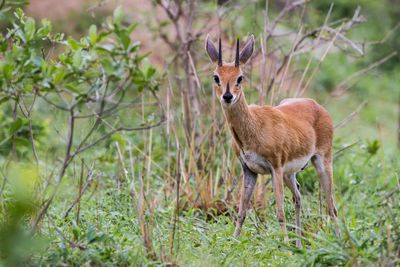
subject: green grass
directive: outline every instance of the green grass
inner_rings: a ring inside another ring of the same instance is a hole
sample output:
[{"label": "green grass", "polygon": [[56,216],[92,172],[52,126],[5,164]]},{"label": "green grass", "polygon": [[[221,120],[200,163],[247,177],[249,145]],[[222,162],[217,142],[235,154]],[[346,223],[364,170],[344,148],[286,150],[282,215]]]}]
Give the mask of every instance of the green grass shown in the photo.
[{"label": "green grass", "polygon": [[[65,152],[68,119],[66,114],[49,106],[42,100],[37,100],[32,116],[39,161],[35,164],[26,130],[24,142],[17,145],[17,156],[9,156],[12,145],[9,141],[0,153],[0,266],[170,266],[396,266],[400,265],[400,166],[396,141],[398,66],[390,70],[381,68],[359,78],[357,83],[343,97],[331,98],[328,93],[343,80],[372,62],[370,58],[357,59],[335,52],[327,56],[305,96],[315,98],[327,108],[336,123],[342,120],[364,101],[369,103],[344,127],[336,130],[334,150],[339,151],[349,144],[357,143],[335,155],[334,168],[335,193],[343,239],[338,239],[334,234],[333,226],[325,214],[323,206],[320,212],[318,177],[311,166],[298,175],[302,196],[303,250],[297,249],[294,242],[298,237],[293,232],[294,210],[289,189],[285,193],[285,208],[289,231],[290,242],[284,242],[275,213],[275,203],[270,182],[267,186],[264,210],[250,209],[240,238],[233,238],[238,186],[234,186],[232,202],[227,203],[228,210],[222,213],[212,209],[197,208],[204,200],[199,191],[213,189],[212,205],[224,198],[224,190],[241,177],[240,167],[229,146],[229,131],[223,123],[223,116],[218,103],[213,114],[210,78],[211,70],[203,71],[205,53],[200,49],[197,65],[202,88],[198,93],[205,112],[195,121],[205,141],[198,151],[201,163],[195,161],[192,151],[193,141],[185,139],[180,82],[172,84],[173,96],[167,113],[173,120],[149,131],[128,133],[121,132],[79,155],[68,168],[59,188],[57,178]],[[124,125],[139,126],[158,119],[154,105],[141,108],[141,96],[138,92],[134,107],[109,119],[106,125],[98,128],[91,140],[101,135],[113,123],[120,122]],[[255,11],[261,12],[264,5],[256,6],[229,12],[240,12],[240,20],[222,22],[227,34],[232,25],[237,25],[232,34],[237,31],[242,35],[247,31],[261,32],[262,16],[254,16]],[[12,123],[12,103],[2,102],[0,114],[2,121],[1,136],[8,136]],[[32,221],[55,189],[57,194],[35,233],[31,233]],[[76,122],[75,140],[71,147],[76,148],[95,119]],[[249,104],[257,101],[259,92],[247,82],[245,91]],[[75,31],[87,32],[87,15],[76,14],[72,18],[79,20],[81,27]],[[168,80],[163,80],[158,93],[164,105]],[[377,40],[386,29],[372,27],[369,33]],[[314,14],[311,9],[308,19],[324,20],[325,15],[321,10]],[[254,73],[248,73],[254,85],[260,80],[255,66]],[[350,17],[353,13],[353,7],[342,3],[343,11]],[[180,179],[180,200],[176,200],[176,177]],[[167,76],[182,77],[178,66],[176,73],[171,69]],[[308,54],[304,61],[294,61],[297,67],[303,68],[308,60]],[[287,27],[298,27],[294,16],[294,21],[284,22]],[[212,3],[200,7],[214,10]],[[144,90],[144,103],[151,102]],[[203,44],[198,42],[192,45],[203,49]],[[321,6],[327,9],[330,3],[324,2]],[[282,41],[288,48],[292,42]],[[28,94],[25,99],[29,102],[32,96]],[[78,200],[80,189],[85,191]],[[137,93],[134,85],[132,94]],[[177,164],[178,155],[181,162]]]},{"label": "green grass", "polygon": [[[288,243],[283,242],[275,215],[275,207],[270,186],[267,192],[267,220],[263,223],[255,211],[251,211],[245,222],[243,234],[238,240],[232,236],[234,229],[234,218],[228,215],[208,217],[201,211],[194,209],[184,210],[179,215],[175,235],[173,256],[169,255],[174,203],[163,201],[164,197],[156,194],[158,188],[151,188],[146,196],[154,205],[146,215],[147,224],[151,226],[152,240],[156,253],[181,266],[300,266],[352,265],[371,266],[380,263],[399,264],[400,222],[399,166],[395,158],[385,158],[382,154],[370,155],[362,148],[356,147],[348,151],[335,162],[335,175],[336,195],[342,231],[344,235],[342,240],[336,239],[331,225],[324,214],[319,214],[318,185],[316,174],[310,167],[298,177],[302,185],[303,203],[304,250],[297,250],[293,242],[296,238],[292,230],[290,236],[292,241]],[[138,222],[138,216],[135,202],[131,195],[132,180],[123,180],[119,190],[110,172],[105,171],[102,175],[97,177],[81,201],[79,222],[76,218],[76,208],[66,218],[62,217],[73,199],[75,184],[66,183],[49,212],[50,219],[46,219],[39,232],[50,242],[42,250],[34,254],[28,265],[80,265],[85,264],[106,266],[125,265],[158,265],[164,262],[150,260],[146,255]],[[285,207],[289,224],[294,222],[294,211],[292,206],[290,193],[286,191]],[[386,251],[391,245],[391,252]]]}]

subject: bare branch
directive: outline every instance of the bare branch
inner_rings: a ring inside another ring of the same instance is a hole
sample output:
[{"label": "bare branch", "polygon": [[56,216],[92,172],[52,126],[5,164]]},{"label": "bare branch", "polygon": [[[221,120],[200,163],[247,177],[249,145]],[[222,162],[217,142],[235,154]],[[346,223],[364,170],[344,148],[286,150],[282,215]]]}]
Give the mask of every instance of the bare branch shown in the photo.
[{"label": "bare branch", "polygon": [[[74,206],[80,202],[82,197],[91,183],[92,182],[93,172],[94,171],[89,171],[88,175],[87,173],[86,181],[85,185],[80,189],[77,197],[75,200],[67,210],[64,215],[64,219],[67,218],[70,212],[74,207]],[[82,166],[81,173],[81,178],[83,175],[83,164]]]},{"label": "bare branch", "polygon": [[333,160],[335,160],[345,151],[349,149],[359,143],[361,142],[359,140],[355,142],[342,148],[335,152],[334,151],[334,156]]},{"label": "bare branch", "polygon": [[84,250],[88,249],[87,248],[86,246],[78,242],[74,242],[67,238],[61,229],[59,229],[49,214],[47,214],[47,219],[48,217],[49,221],[53,226],[56,231],[60,236],[60,237],[68,243],[71,247],[72,248],[77,248],[83,251]]},{"label": "bare branch", "polygon": [[295,8],[304,4],[309,1],[307,0],[299,0],[295,1],[288,1],[287,0],[286,5],[272,23],[272,26],[267,30],[268,32],[268,34],[266,38],[267,42],[271,35],[274,31],[277,25],[282,19],[285,15]]},{"label": "bare branch", "polygon": [[366,101],[364,101],[351,113],[341,121],[334,126],[335,129],[341,128],[343,127],[355,117],[360,111],[368,102]]},{"label": "bare branch", "polygon": [[95,141],[90,144],[80,148],[81,149],[77,149],[71,156],[71,158],[75,157],[77,154],[81,153],[86,150],[96,145],[100,142],[103,141],[114,134],[115,133],[122,131],[125,131],[129,132],[134,131],[139,131],[146,130],[160,126],[165,120],[165,118],[162,118],[160,121],[154,124],[151,124],[146,126],[133,128],[123,127],[119,127],[105,134],[101,137],[99,138]]},{"label": "bare branch", "polygon": [[61,110],[69,112],[70,110],[69,108],[61,106],[51,101],[44,95],[40,94],[39,90],[38,93],[38,95],[46,102],[51,105]]},{"label": "bare branch", "polygon": [[[38,155],[36,149],[35,143],[33,135],[32,120],[31,116],[32,110],[36,100],[37,94],[37,90],[34,90],[34,94],[33,98],[32,103],[28,109],[22,97],[21,98],[21,102],[19,103],[20,109],[22,113],[28,120],[29,126],[28,124],[29,130],[29,136],[31,144],[32,150],[36,163],[37,165],[39,162],[39,160]],[[26,111],[24,113],[23,107],[22,109],[21,103],[24,106],[24,107]]]},{"label": "bare branch", "polygon": [[363,75],[373,69],[384,63],[396,55],[397,55],[397,52],[392,52],[392,53],[385,57],[369,65],[369,66],[354,73],[348,77],[335,87],[334,91],[331,94],[331,96],[336,97],[340,96],[347,92],[351,87],[352,86],[346,86],[348,83],[358,77]]},{"label": "bare branch", "polygon": [[43,218],[51,204],[60,186],[65,174],[66,170],[70,163],[72,158],[71,156],[71,152],[73,141],[74,134],[75,120],[74,109],[70,110],[68,126],[68,137],[66,146],[66,150],[64,159],[63,164],[61,168],[60,173],[58,177],[58,182],[55,188],[53,193],[42,208],[33,224],[32,228],[32,232],[35,232],[39,223]]}]

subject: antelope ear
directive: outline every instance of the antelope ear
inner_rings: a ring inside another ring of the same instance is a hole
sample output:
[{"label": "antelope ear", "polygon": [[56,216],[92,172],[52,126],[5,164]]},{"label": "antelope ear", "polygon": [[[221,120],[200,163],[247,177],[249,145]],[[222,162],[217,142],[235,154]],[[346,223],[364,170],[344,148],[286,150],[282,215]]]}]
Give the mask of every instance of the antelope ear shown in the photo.
[{"label": "antelope ear", "polygon": [[205,48],[212,62],[217,62],[218,60],[219,55],[217,50],[216,48],[210,39],[209,34],[208,34],[206,38]]},{"label": "antelope ear", "polygon": [[251,56],[253,54],[255,42],[254,35],[251,35],[246,42],[245,46],[243,48],[240,53],[239,58],[240,64],[245,64]]}]

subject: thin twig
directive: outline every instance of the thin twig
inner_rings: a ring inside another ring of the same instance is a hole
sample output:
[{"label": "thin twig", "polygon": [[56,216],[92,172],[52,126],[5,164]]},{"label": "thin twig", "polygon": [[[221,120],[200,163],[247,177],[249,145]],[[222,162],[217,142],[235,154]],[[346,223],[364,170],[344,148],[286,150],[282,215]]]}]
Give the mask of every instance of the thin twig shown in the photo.
[{"label": "thin twig", "polygon": [[354,73],[338,84],[331,94],[331,96],[337,97],[342,95],[348,91],[351,87],[352,86],[345,86],[352,80],[353,80],[358,77],[381,65],[396,55],[397,55],[397,51],[393,52],[387,56],[369,65],[369,66]]},{"label": "thin twig", "polygon": [[173,221],[172,232],[170,242],[170,254],[172,257],[173,253],[174,243],[176,228],[177,230],[178,220],[179,209],[180,193],[180,179],[181,177],[179,169],[180,163],[180,148],[178,144],[176,155],[175,170],[175,176],[176,182],[175,180],[176,186],[176,206],[175,211],[173,217]]},{"label": "thin twig", "polygon": [[355,142],[342,148],[335,152],[334,153],[333,159],[335,160],[345,151],[349,149],[359,143],[361,142],[359,140]]},{"label": "thin twig", "polygon": [[[302,87],[302,85],[307,74],[312,61],[312,56],[310,55],[308,62],[305,69],[304,70],[300,80],[298,83],[296,90],[295,97],[298,97],[300,94]],[[331,13],[333,9],[333,3],[331,3],[329,10],[326,17],[325,18],[324,23],[322,27],[323,28],[326,26],[329,20]],[[319,32],[316,43],[318,43],[322,35],[322,31],[319,31]],[[301,42],[302,40],[298,41]]]},{"label": "thin twig", "polygon": [[25,108],[26,110],[26,112],[24,112],[21,105],[20,106],[21,111],[26,118],[28,119],[29,135],[30,140],[33,154],[37,165],[39,164],[39,160],[38,155],[36,149],[35,143],[33,135],[32,119],[31,115],[37,96],[37,90],[35,90],[34,93],[33,99],[29,109],[27,107],[24,101],[23,102],[23,98],[21,98],[21,102]]},{"label": "thin twig", "polygon": [[32,232],[35,232],[39,223],[42,219],[44,215],[45,215],[53,200],[57,193],[65,174],[66,170],[74,156],[71,156],[71,151],[73,142],[75,125],[75,116],[74,111],[75,110],[71,109],[69,114],[68,131],[68,137],[66,146],[66,150],[64,159],[63,164],[61,168],[60,173],[58,177],[58,182],[53,192],[53,193],[42,208],[33,224],[32,228]]},{"label": "thin twig", "polygon": [[[70,212],[74,207],[74,206],[80,202],[82,197],[88,188],[92,181],[93,171],[89,171],[88,175],[87,173],[86,181],[84,186],[82,186],[81,182],[83,175],[83,171],[84,169],[82,164],[81,168],[80,183],[80,189],[78,195],[75,200],[70,206],[67,210],[64,215],[64,219],[67,218]],[[79,220],[79,216],[77,215],[78,220],[77,221]]]},{"label": "thin twig", "polygon": [[343,127],[353,119],[360,111],[368,102],[369,101],[364,101],[351,113],[338,123],[334,126],[334,129],[342,128]]},{"label": "thin twig", "polygon": [[74,242],[67,238],[61,229],[58,227],[57,226],[49,214],[46,214],[46,216],[49,220],[49,221],[53,226],[55,230],[61,237],[64,240],[72,247],[70,248],[77,248],[83,251],[84,250],[88,249],[87,248],[86,246],[78,242]]},{"label": "thin twig", "polygon": [[148,130],[159,126],[165,122],[165,118],[162,118],[159,122],[141,127],[132,128],[126,127],[119,127],[105,134],[92,143],[82,147],[81,148],[76,150],[71,156],[72,157],[76,156],[76,155],[85,151],[86,150],[91,148],[96,145],[100,142],[103,141],[114,134],[115,133],[123,131],[131,132],[132,131],[139,131]]}]

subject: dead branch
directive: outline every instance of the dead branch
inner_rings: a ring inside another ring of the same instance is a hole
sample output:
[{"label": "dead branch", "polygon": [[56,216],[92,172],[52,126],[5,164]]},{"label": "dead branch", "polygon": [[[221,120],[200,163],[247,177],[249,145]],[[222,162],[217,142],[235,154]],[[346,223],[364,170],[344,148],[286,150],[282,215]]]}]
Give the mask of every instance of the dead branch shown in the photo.
[{"label": "dead branch", "polygon": [[179,221],[178,218],[180,206],[179,207],[180,195],[180,184],[181,176],[179,166],[180,168],[180,149],[179,144],[177,148],[175,167],[175,176],[176,182],[175,180],[176,188],[176,206],[175,211],[173,217],[173,223],[171,236],[170,241],[170,254],[172,257],[173,253],[174,243],[176,231],[177,226]]},{"label": "dead branch", "polygon": [[[28,109],[23,99],[23,97],[21,97],[21,101],[19,104],[20,109],[23,115],[28,119],[29,135],[30,140],[31,144],[32,151],[37,165],[39,164],[39,160],[37,152],[33,135],[32,120],[31,113],[32,115],[32,109],[33,109],[38,93],[37,95],[37,90],[34,90],[34,93],[32,102],[29,108]],[[23,105],[25,109],[25,112],[22,107]]]},{"label": "dead branch", "polygon": [[[79,190],[78,195],[74,201],[67,210],[64,214],[64,219],[67,218],[70,212],[75,206],[77,204],[80,202],[82,197],[88,188],[92,181],[93,173],[93,171],[89,171],[89,172],[86,177],[86,181],[84,186],[80,185],[80,189]],[[82,164],[81,169],[81,174],[80,176],[82,180],[83,175],[83,171],[84,169]]]},{"label": "dead branch", "polygon": [[66,148],[65,155],[62,166],[60,172],[58,176],[58,182],[55,188],[53,193],[42,208],[33,224],[32,228],[32,232],[35,232],[39,223],[42,219],[46,213],[52,202],[57,193],[63,179],[66,171],[73,157],[71,159],[71,151],[73,142],[75,126],[75,114],[73,109],[71,109],[69,114],[68,125],[68,134]]},{"label": "dead branch", "polygon": [[366,101],[364,101],[351,113],[338,123],[334,126],[334,129],[342,128],[343,127],[353,119],[368,102]]},{"label": "dead branch", "polygon": [[52,218],[49,214],[46,214],[46,216],[51,224],[52,224],[57,233],[59,234],[61,238],[69,244],[71,248],[77,248],[81,250],[82,251],[87,249],[87,246],[78,242],[71,241],[71,240],[66,237],[62,230],[58,227],[57,226]]},{"label": "dead branch", "polygon": [[361,142],[359,140],[355,142],[342,148],[335,152],[334,151],[333,159],[334,161],[345,151],[349,149],[359,143]]},{"label": "dead branch", "polygon": [[109,0],[100,0],[99,2],[91,6],[87,9],[88,10],[86,11],[91,13],[97,9],[104,6],[105,5],[109,2],[111,1]]},{"label": "dead branch", "polygon": [[139,131],[148,130],[159,126],[165,122],[165,118],[161,118],[161,120],[153,124],[151,124],[141,127],[130,128],[128,127],[119,127],[105,134],[90,144],[89,144],[78,149],[71,155],[71,157],[75,157],[76,155],[81,153],[88,149],[89,149],[113,135],[115,133],[123,131],[131,132],[132,131]]},{"label": "dead branch", "polygon": [[392,52],[392,53],[385,57],[369,65],[369,66],[354,73],[338,84],[331,94],[331,96],[336,97],[342,96],[345,93],[352,87],[348,85],[346,85],[348,83],[356,78],[361,76],[373,69],[384,63],[396,55],[397,55],[397,52]]},{"label": "dead branch", "polygon": [[7,183],[7,175],[6,177],[1,169],[0,168],[0,173],[3,178],[3,182],[1,187],[0,188],[0,200],[2,196],[6,185]]},{"label": "dead branch", "polygon": [[272,25],[268,30],[267,28],[268,34],[266,37],[266,42],[270,39],[272,35],[271,35],[274,31],[278,23],[291,11],[297,7],[305,4],[309,0],[299,0],[295,1],[287,1],[285,6],[272,23]]}]

